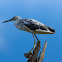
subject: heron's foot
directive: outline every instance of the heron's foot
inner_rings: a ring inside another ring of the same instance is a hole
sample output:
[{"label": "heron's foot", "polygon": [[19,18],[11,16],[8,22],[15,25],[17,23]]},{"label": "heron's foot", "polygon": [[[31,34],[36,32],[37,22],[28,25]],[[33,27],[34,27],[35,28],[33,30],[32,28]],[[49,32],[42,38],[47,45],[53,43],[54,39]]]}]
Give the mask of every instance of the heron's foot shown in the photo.
[{"label": "heron's foot", "polygon": [[35,49],[36,45],[36,42],[34,42],[34,47],[28,52],[31,53],[32,53],[32,50]]},{"label": "heron's foot", "polygon": [[34,47],[28,52],[31,53],[33,52],[31,51],[35,48]]}]

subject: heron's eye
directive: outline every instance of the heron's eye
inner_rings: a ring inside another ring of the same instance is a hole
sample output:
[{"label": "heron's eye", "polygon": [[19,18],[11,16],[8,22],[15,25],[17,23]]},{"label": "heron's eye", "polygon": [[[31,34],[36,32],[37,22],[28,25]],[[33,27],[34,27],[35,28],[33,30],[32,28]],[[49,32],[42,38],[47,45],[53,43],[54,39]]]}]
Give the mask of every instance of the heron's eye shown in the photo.
[{"label": "heron's eye", "polygon": [[12,20],[16,20],[13,16]]},{"label": "heron's eye", "polygon": [[16,19],[14,17],[11,19]]}]

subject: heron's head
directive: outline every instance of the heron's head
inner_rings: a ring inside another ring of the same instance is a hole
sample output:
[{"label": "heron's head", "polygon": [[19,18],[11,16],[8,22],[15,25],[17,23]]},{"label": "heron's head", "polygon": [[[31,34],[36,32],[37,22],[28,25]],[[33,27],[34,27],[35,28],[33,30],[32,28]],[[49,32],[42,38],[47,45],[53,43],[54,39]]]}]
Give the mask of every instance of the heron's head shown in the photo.
[{"label": "heron's head", "polygon": [[16,21],[22,18],[18,16],[15,16],[9,20],[3,22],[3,23],[11,21]]}]

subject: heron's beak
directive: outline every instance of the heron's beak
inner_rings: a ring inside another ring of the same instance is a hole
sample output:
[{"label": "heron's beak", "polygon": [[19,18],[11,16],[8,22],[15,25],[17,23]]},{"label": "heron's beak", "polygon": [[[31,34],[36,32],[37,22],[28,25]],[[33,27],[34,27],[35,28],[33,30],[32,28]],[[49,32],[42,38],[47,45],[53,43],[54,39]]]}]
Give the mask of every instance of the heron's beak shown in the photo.
[{"label": "heron's beak", "polygon": [[8,22],[13,20],[11,19],[9,20],[3,22],[3,23]]}]

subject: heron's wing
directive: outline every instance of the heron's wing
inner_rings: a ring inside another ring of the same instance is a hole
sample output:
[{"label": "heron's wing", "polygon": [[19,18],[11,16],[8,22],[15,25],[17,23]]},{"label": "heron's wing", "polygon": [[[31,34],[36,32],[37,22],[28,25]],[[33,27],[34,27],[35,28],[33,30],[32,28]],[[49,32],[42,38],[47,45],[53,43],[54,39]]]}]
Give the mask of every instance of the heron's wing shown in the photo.
[{"label": "heron's wing", "polygon": [[40,29],[43,30],[47,30],[46,26],[43,24],[35,20],[31,19],[23,19],[23,24],[30,29],[35,31],[36,30]]}]

